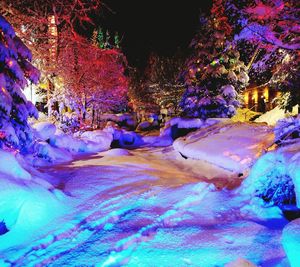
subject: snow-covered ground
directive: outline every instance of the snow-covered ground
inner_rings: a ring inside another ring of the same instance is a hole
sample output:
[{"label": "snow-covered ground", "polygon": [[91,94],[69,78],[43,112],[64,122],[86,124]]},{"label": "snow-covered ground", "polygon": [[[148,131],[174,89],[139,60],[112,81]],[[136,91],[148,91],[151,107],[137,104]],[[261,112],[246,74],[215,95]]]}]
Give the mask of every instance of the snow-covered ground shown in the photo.
[{"label": "snow-covered ground", "polygon": [[[217,190],[215,186],[207,181],[214,181],[220,188],[226,186],[231,179],[236,179],[226,170],[204,162],[197,164],[191,159],[185,160],[170,147],[166,148],[145,148],[132,151],[117,149],[91,156],[82,157],[73,162],[42,169],[41,171],[53,176],[55,183],[68,197],[68,205],[72,207],[69,212],[34,233],[27,241],[16,247],[12,247],[2,250],[0,256],[0,266],[147,266],[222,266],[233,261],[242,262],[246,260],[261,266],[289,266],[280,241],[282,229],[287,221],[281,217],[279,210],[268,212],[260,207],[243,209],[251,201],[245,197],[240,196],[229,190]],[[9,236],[4,235],[0,237],[0,244],[8,242]]]},{"label": "snow-covered ground", "polygon": [[[3,191],[0,198],[0,266],[199,266],[204,267],[215,266],[240,267],[244,266],[289,267],[288,257],[297,266],[296,252],[299,223],[289,224],[278,207],[265,205],[257,195],[257,184],[266,180],[273,172],[275,164],[281,176],[290,176],[298,185],[299,175],[299,144],[291,144],[275,151],[269,152],[256,161],[274,141],[273,129],[263,124],[233,123],[229,120],[213,120],[209,123],[185,120],[174,120],[174,125],[167,126],[159,135],[139,136],[133,133],[109,127],[104,131],[87,132],[77,136],[68,136],[54,129],[51,125],[41,124],[38,128],[40,143],[46,146],[45,155],[52,149],[69,153],[70,159],[42,166],[36,171],[28,162],[28,157],[1,150],[0,178]],[[153,147],[165,141],[172,142],[172,131],[190,127],[198,130],[176,140],[173,146],[163,147]],[[133,151],[121,148],[107,150],[109,143],[114,139],[125,145],[135,144],[143,146]],[[85,149],[88,145],[103,152],[95,154],[83,154],[90,149],[80,151],[81,144]],[[250,176],[243,181],[254,163]],[[44,130],[52,135],[43,135]],[[299,190],[296,185],[296,195]]]}]

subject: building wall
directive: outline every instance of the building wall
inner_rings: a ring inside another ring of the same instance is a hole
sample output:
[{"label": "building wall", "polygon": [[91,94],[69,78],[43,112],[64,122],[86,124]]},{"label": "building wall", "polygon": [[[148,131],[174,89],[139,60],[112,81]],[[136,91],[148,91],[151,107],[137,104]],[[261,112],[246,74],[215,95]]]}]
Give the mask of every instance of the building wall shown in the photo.
[{"label": "building wall", "polygon": [[280,92],[273,90],[266,86],[261,86],[259,87],[253,87],[246,89],[243,96],[244,96],[244,107],[252,110],[258,112],[265,112],[274,108],[276,105],[273,100],[277,97],[280,96]]}]

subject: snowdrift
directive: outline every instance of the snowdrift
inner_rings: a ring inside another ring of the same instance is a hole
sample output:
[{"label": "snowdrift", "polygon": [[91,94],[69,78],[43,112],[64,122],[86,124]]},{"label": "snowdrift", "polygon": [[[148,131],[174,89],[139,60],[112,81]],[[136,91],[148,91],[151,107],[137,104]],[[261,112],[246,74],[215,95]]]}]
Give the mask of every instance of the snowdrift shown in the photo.
[{"label": "snowdrift", "polygon": [[29,238],[39,229],[64,212],[66,208],[64,201],[65,197],[57,191],[42,177],[36,177],[28,172],[31,166],[24,166],[25,162],[20,155],[16,156],[11,152],[0,150],[0,157],[1,161],[0,168],[0,185],[1,189],[0,200],[0,222],[2,222],[2,231],[0,231],[0,249],[4,249],[11,246],[23,243]]},{"label": "snowdrift", "polygon": [[246,173],[258,157],[263,153],[264,149],[270,146],[274,141],[274,136],[272,128],[264,125],[247,123],[234,123],[229,120],[224,120],[217,124],[198,130],[176,140],[173,145],[174,149],[180,153],[184,157],[205,161],[236,173],[242,175]]}]

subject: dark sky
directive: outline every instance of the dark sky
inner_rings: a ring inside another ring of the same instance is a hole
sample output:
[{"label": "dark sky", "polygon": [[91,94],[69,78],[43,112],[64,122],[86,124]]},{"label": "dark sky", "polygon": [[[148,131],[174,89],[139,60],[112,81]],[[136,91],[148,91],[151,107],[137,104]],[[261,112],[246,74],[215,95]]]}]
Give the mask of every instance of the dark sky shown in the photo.
[{"label": "dark sky", "polygon": [[207,12],[211,5],[211,0],[104,0],[105,5],[113,11],[109,11],[107,8],[103,8],[100,25],[113,31],[118,31],[121,36],[123,36],[122,43],[122,48],[128,59],[131,65],[139,66],[143,66],[147,60],[149,52],[153,51],[161,55],[169,55],[175,52],[179,46],[182,50],[186,50],[193,36],[197,30],[200,12]]}]

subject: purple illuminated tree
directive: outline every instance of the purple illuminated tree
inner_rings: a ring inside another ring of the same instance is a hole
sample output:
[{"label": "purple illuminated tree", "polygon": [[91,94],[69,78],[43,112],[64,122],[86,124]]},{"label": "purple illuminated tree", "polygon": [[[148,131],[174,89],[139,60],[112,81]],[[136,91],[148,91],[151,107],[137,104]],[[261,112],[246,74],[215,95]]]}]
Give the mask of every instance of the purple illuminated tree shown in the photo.
[{"label": "purple illuminated tree", "polygon": [[22,91],[29,81],[37,83],[39,78],[39,72],[30,62],[32,58],[31,52],[15,34],[14,30],[4,17],[0,16],[0,146],[6,145],[18,148],[25,148],[27,144],[31,141],[32,135],[31,130],[27,122],[28,118],[33,116],[37,117],[37,111],[31,102],[26,100],[26,98]]},{"label": "purple illuminated tree", "polygon": [[241,48],[241,49],[250,69],[250,79],[257,84],[267,84],[280,90],[284,93],[283,96],[285,100],[280,102],[285,109],[289,109],[294,105],[300,103],[299,94],[299,60],[300,40],[299,36],[300,32],[299,21],[299,4],[297,0],[269,0],[263,1],[231,0],[225,1],[226,11],[229,16],[231,24],[235,26],[235,40]]}]

